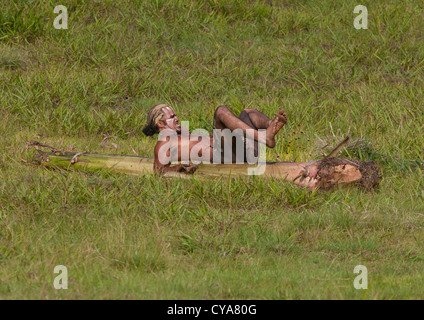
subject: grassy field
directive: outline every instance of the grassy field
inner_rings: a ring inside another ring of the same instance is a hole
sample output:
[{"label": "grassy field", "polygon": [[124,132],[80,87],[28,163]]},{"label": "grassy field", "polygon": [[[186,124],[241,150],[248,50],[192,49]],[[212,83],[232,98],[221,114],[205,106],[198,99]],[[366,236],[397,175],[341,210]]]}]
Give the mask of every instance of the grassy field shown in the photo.
[{"label": "grassy field", "polygon": [[[424,178],[423,174],[424,128],[424,4],[420,1],[292,1],[168,0],[80,1],[7,0],[0,3],[0,299],[423,299],[424,273]],[[37,140],[64,150],[151,156],[156,140],[142,135],[147,110],[159,102],[173,105],[181,120],[190,120],[190,127],[212,130],[213,111],[223,103],[237,114],[245,108],[256,108],[272,117],[282,107],[290,117],[287,126],[279,134],[276,148],[267,151],[268,161],[302,161],[320,158],[349,133],[353,142],[338,156],[378,161],[385,175],[377,192],[366,192],[353,187],[315,194],[281,181],[252,176],[247,179],[180,180],[151,176],[136,177],[103,172],[55,171],[29,165],[35,151],[27,147],[28,140]],[[69,15],[68,30],[55,30],[53,8],[58,4],[66,5]],[[353,9],[359,4],[368,6],[368,30],[355,30]],[[67,266],[69,279],[67,291],[53,288],[55,265]],[[354,289],[355,265],[365,265],[368,270],[368,290]],[[104,138],[112,136],[109,144],[101,144]]]}]

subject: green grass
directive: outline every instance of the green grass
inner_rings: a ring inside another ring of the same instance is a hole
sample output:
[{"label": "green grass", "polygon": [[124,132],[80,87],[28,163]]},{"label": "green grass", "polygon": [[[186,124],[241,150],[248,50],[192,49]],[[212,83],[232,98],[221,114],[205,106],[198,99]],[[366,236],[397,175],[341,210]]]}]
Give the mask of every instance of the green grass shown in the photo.
[{"label": "green grass", "polygon": [[[69,8],[69,30],[54,30],[54,2],[13,0],[0,3],[0,298],[7,299],[423,299],[424,186],[423,167],[424,135],[423,82],[424,78],[423,1],[363,1],[369,12],[369,30],[356,30],[353,26],[355,1],[232,1],[226,0],[190,1],[97,1],[65,0],[59,3]],[[245,108],[255,108],[271,116],[284,107],[290,120],[278,137],[276,149],[266,150],[269,161],[302,161],[320,158],[349,133],[353,141],[340,156],[380,162],[385,176],[377,192],[369,193],[351,187],[326,193],[312,193],[280,181],[253,176],[248,179],[180,180],[152,176],[134,177],[106,172],[55,171],[26,165],[35,153],[25,145],[32,139],[66,150],[152,156],[156,138],[147,138],[141,133],[147,110],[159,102],[173,105],[181,120],[190,120],[190,127],[211,130],[214,109],[223,103],[237,114]],[[69,276],[69,290],[54,290],[55,265],[66,265]],[[368,291],[354,289],[354,266],[362,264],[368,268]],[[100,143],[109,135],[117,146]]]}]

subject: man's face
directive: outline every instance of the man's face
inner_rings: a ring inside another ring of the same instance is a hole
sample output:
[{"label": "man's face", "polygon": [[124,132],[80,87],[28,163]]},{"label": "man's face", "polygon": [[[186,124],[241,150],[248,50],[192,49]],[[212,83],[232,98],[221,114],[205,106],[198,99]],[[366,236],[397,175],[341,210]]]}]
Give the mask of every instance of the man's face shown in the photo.
[{"label": "man's face", "polygon": [[160,121],[164,124],[164,128],[173,129],[171,130],[176,130],[177,133],[181,133],[181,127],[179,124],[179,120],[175,112],[171,107],[168,106],[163,108],[164,115],[163,116],[163,120]]}]

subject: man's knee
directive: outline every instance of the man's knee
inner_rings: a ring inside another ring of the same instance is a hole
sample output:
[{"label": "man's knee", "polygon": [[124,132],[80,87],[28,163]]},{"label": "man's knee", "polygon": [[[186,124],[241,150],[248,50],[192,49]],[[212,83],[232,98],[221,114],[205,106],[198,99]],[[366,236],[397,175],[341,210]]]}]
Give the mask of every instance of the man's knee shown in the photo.
[{"label": "man's knee", "polygon": [[244,110],[242,110],[239,116],[240,119],[244,121],[249,119],[250,121],[249,116],[248,110],[247,112],[245,108]]},{"label": "man's knee", "polygon": [[214,114],[213,125],[214,129],[221,129],[225,128],[225,126],[222,122],[222,120],[225,116],[224,114],[227,112],[228,108],[223,105],[222,105],[218,107],[217,107]]},{"label": "man's knee", "polygon": [[226,106],[222,105],[220,107],[219,105],[215,111],[215,117],[219,117],[224,114],[228,112],[229,110]]}]

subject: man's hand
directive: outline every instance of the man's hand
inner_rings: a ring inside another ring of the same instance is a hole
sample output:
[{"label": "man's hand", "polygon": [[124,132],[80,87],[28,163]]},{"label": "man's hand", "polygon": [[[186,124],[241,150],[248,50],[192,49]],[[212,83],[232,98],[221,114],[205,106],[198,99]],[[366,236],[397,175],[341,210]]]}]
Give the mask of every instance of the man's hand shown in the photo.
[{"label": "man's hand", "polygon": [[193,174],[197,169],[197,165],[191,164],[181,164],[177,166],[179,167],[177,171],[179,172],[183,172],[189,174]]}]

